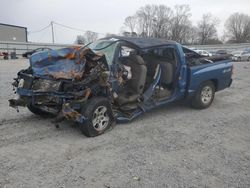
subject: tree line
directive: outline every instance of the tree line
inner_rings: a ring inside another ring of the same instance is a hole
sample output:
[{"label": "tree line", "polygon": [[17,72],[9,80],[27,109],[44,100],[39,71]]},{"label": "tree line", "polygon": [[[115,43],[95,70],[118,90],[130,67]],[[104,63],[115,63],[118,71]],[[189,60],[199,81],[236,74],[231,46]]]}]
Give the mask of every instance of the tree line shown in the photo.
[{"label": "tree line", "polygon": [[172,9],[165,5],[147,5],[138,9],[134,15],[126,17],[124,22],[125,30],[121,33],[125,36],[151,37],[162,38],[173,40],[183,44],[216,44],[225,42],[230,43],[239,43],[250,42],[250,16],[246,14],[240,13],[234,13],[229,16],[226,21],[224,25],[224,35],[219,39],[218,34],[217,28],[219,24],[219,19],[215,17],[210,13],[203,14],[200,20],[195,24],[192,23],[191,18],[191,11],[189,5],[177,5]]},{"label": "tree line", "polygon": [[83,34],[85,35],[77,35],[75,42],[76,44],[80,44],[81,45],[91,43],[97,40],[98,38],[98,33],[91,31],[87,31]]},{"label": "tree line", "polygon": [[[232,43],[241,43],[250,42],[250,16],[246,14],[236,12],[230,15],[227,19],[224,25],[224,35],[219,38],[217,29],[220,22],[219,19],[214,16],[210,13],[203,14],[199,21],[194,24],[191,20],[191,10],[189,5],[177,5],[172,8],[165,5],[145,5],[137,10],[134,15],[126,17],[124,23],[124,28],[120,35],[126,36],[149,37],[162,38],[176,41],[182,44],[209,44]],[[91,31],[87,31],[82,35],[78,35],[76,39],[75,43],[80,44],[86,44],[98,40],[98,33]],[[116,34],[108,34],[105,36],[112,36]]]}]

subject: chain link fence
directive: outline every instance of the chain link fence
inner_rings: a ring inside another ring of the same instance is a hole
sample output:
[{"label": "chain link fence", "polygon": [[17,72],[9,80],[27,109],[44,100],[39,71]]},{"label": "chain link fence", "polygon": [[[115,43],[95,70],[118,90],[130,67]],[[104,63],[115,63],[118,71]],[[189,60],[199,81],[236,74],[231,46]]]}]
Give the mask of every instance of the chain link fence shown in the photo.
[{"label": "chain link fence", "polygon": [[250,48],[250,43],[239,43],[235,44],[225,44],[209,45],[190,45],[186,47],[190,47],[202,50],[212,51],[223,50],[221,49],[226,50],[229,52],[230,52],[238,50],[245,50],[246,48]]}]

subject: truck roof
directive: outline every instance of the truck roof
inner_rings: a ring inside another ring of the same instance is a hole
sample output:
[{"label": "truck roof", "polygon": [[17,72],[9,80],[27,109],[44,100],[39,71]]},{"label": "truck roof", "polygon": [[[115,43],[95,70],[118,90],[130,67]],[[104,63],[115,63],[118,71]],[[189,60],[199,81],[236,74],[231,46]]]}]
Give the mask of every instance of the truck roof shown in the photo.
[{"label": "truck roof", "polygon": [[114,36],[109,37],[104,38],[102,38],[107,40],[114,39],[126,41],[135,45],[139,48],[143,49],[146,48],[150,48],[150,47],[166,45],[173,44],[177,44],[177,42],[169,40],[164,39],[152,38],[133,37]]}]

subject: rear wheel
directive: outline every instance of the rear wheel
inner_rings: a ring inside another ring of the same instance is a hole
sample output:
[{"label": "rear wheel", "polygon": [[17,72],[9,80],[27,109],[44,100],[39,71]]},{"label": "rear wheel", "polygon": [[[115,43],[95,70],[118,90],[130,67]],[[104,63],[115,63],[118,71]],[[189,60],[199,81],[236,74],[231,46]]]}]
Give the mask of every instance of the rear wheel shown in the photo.
[{"label": "rear wheel", "polygon": [[111,127],[114,122],[114,119],[110,103],[109,102],[106,98],[102,97],[97,97],[99,98],[94,98],[90,99],[83,109],[81,113],[87,118],[87,121],[83,123],[80,123],[80,130],[81,128],[83,134],[89,137],[92,137],[97,136],[103,133]]},{"label": "rear wheel", "polygon": [[247,61],[250,61],[250,57],[248,57]]},{"label": "rear wheel", "polygon": [[213,82],[209,81],[202,83],[195,95],[193,99],[192,100],[191,105],[193,108],[200,109],[204,109],[209,107],[213,101],[215,93],[215,88]]}]

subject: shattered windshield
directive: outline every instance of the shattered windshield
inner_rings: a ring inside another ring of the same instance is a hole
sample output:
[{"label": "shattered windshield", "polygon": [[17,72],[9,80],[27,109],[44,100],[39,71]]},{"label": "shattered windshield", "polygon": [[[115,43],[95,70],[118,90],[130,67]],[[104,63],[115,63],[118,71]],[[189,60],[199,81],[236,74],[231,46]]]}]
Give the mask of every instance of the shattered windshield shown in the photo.
[{"label": "shattered windshield", "polygon": [[108,64],[111,65],[114,57],[115,50],[117,46],[118,43],[113,41],[104,40],[101,40],[94,42],[89,45],[88,47],[94,51],[97,52],[102,52],[104,53]]}]

